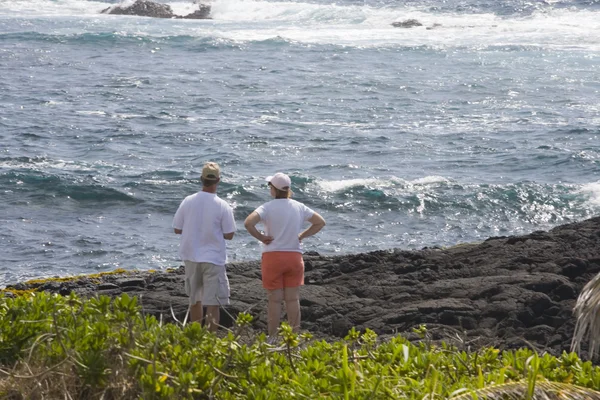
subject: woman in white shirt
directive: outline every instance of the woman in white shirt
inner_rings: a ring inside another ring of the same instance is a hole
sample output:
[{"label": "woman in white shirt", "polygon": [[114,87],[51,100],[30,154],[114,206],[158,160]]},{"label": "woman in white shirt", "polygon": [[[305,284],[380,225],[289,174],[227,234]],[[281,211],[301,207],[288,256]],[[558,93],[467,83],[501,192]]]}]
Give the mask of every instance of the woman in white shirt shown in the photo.
[{"label": "woman in white shirt", "polygon": [[[291,199],[291,181],[288,175],[281,173],[277,173],[267,178],[271,196],[275,199],[260,206],[245,219],[245,227],[251,235],[263,243],[261,266],[263,287],[267,290],[268,298],[268,333],[270,337],[275,337],[279,325],[282,306],[282,302],[285,301],[288,320],[295,332],[299,331],[300,321],[299,287],[304,284],[304,265],[301,244],[302,240],[319,232],[325,225],[325,221],[321,216],[302,203]],[[259,222],[263,222],[265,234],[258,231],[256,226]],[[307,229],[302,230],[306,221],[311,224]]]}]

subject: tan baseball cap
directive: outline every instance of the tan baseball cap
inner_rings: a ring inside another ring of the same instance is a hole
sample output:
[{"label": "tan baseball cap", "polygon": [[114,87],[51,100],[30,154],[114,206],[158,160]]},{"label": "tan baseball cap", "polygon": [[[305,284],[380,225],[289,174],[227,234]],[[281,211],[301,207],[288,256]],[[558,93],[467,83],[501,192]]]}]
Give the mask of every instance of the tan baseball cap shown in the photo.
[{"label": "tan baseball cap", "polygon": [[202,178],[207,179],[213,180],[221,178],[220,177],[220,168],[218,164],[214,162],[207,162],[204,166],[202,170]]}]

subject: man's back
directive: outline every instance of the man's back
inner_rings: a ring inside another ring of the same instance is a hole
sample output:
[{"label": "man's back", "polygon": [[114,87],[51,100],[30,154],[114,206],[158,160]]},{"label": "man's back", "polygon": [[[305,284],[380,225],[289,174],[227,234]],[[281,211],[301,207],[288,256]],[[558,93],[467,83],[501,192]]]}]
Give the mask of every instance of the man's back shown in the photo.
[{"label": "man's back", "polygon": [[183,260],[198,262],[207,262],[219,265],[226,265],[226,246],[223,234],[234,232],[236,228],[233,216],[233,211],[229,205],[215,194],[201,191],[184,199],[175,215],[173,223],[174,228],[182,230],[182,235],[179,253]]}]

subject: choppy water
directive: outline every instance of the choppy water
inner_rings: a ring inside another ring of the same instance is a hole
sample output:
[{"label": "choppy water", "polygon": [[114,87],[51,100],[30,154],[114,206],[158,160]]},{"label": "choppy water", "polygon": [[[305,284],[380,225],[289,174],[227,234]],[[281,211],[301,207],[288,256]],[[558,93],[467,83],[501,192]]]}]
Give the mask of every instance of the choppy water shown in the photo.
[{"label": "choppy water", "polygon": [[[177,265],[178,238],[171,232],[172,217],[181,199],[199,188],[198,174],[205,160],[218,161],[225,172],[220,194],[234,205],[240,231],[229,247],[230,261],[259,258],[259,247],[241,226],[245,216],[269,197],[263,179],[277,170],[291,174],[297,198],[320,212],[329,224],[321,234],[306,241],[306,249],[332,254],[398,247],[408,249],[481,240],[490,236],[520,234],[590,217],[600,211],[600,5],[598,1],[346,0],[341,2],[222,0],[212,2],[213,20],[166,20],[98,14],[112,3],[77,0],[0,0],[0,285],[34,277],[88,273],[123,268],[154,269]],[[425,26],[410,29],[392,28],[391,22],[417,18]],[[193,10],[189,2],[169,3],[178,14]]]}]

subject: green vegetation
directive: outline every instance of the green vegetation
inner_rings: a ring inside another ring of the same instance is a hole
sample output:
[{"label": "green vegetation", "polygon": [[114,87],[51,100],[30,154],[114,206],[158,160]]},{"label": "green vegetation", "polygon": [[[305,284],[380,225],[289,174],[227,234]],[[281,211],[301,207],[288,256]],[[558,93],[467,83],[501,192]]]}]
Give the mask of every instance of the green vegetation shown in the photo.
[{"label": "green vegetation", "polygon": [[207,332],[198,325],[165,324],[141,312],[136,299],[126,295],[113,299],[103,296],[86,300],[73,295],[65,297],[40,292],[13,298],[0,296],[0,399],[320,399],[324,398],[349,399],[532,399],[541,398],[564,399],[600,399],[600,368],[582,360],[574,353],[563,353],[559,358],[547,354],[539,355],[526,348],[511,352],[488,348],[472,352],[466,352],[445,344],[435,344],[429,340],[425,326],[415,330],[424,339],[415,344],[400,336],[380,344],[375,333],[368,330],[362,334],[352,329],[345,339],[332,343],[310,340],[309,335],[295,335],[287,325],[282,325],[280,343],[276,346],[267,345],[264,334],[254,334],[250,326],[252,316],[240,314],[232,331],[223,331],[219,337]]}]

